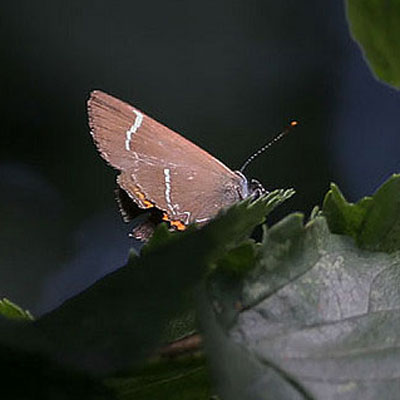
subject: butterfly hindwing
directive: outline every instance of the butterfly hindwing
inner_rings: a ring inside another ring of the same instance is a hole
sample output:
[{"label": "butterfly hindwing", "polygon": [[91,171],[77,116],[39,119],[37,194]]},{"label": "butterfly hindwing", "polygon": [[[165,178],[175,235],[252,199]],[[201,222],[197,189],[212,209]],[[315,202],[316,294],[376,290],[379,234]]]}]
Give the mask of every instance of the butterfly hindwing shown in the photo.
[{"label": "butterfly hindwing", "polygon": [[[222,207],[227,206],[244,197],[247,189],[247,183],[244,177],[234,172],[208,153],[183,137],[128,104],[100,91],[93,91],[88,102],[89,120],[92,134],[102,157],[121,172],[117,180],[119,185],[138,207],[144,209],[155,208],[162,211],[169,221],[181,221],[184,225],[193,222],[205,222],[214,216]],[[129,209],[125,197],[123,210]]]}]

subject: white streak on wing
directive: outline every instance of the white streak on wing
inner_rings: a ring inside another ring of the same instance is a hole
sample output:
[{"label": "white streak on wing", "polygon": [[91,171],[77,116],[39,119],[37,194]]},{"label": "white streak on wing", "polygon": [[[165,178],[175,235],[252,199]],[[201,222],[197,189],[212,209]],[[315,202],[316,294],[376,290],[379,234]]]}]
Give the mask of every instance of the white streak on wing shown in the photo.
[{"label": "white streak on wing", "polygon": [[136,117],[133,124],[126,132],[126,134],[125,147],[127,151],[130,151],[130,143],[132,135],[133,134],[137,132],[141,125],[143,120],[143,114],[136,110],[132,110],[136,115]]},{"label": "white streak on wing", "polygon": [[196,217],[195,222],[200,223],[205,222],[211,219],[208,217],[204,217],[206,218],[197,218]]},{"label": "white streak on wing", "polygon": [[182,212],[181,215],[185,215],[186,216],[185,223],[186,225],[189,224],[190,219],[191,215],[192,214],[188,211],[184,211],[186,212]]},{"label": "white streak on wing", "polygon": [[175,211],[171,201],[171,184],[170,169],[166,168],[162,171],[164,171],[165,183],[166,188],[165,189],[165,198],[168,206],[172,213],[175,214]]},{"label": "white streak on wing", "polygon": [[184,222],[186,225],[189,224],[190,219],[191,215],[191,212],[187,211],[183,212],[179,212],[179,205],[177,204],[173,205],[172,203],[171,194],[171,180],[170,169],[168,168],[164,168],[163,173],[164,171],[165,189],[165,199],[168,207],[172,214],[179,217],[185,217],[185,221]]}]

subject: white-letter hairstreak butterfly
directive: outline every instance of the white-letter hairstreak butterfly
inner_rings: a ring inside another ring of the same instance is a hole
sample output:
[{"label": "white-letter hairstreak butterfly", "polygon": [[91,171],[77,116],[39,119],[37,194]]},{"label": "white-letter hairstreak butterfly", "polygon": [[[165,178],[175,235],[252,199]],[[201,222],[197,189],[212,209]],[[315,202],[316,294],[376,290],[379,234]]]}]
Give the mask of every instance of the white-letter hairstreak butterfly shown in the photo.
[{"label": "white-letter hairstreak butterfly", "polygon": [[184,230],[189,223],[203,224],[215,216],[221,209],[250,196],[258,197],[266,191],[257,180],[248,181],[241,171],[259,154],[286,134],[287,129],[248,159],[239,171],[232,171],[220,161],[188,140],[151,118],[132,106],[101,91],[96,90],[91,93],[88,103],[89,122],[93,138],[102,157],[113,167],[120,171],[117,180],[118,186],[117,199],[124,219],[127,223],[144,211],[150,211],[149,218],[135,227],[131,235],[137,239],[147,240],[151,235],[156,225],[162,221],[167,221],[171,229]]}]

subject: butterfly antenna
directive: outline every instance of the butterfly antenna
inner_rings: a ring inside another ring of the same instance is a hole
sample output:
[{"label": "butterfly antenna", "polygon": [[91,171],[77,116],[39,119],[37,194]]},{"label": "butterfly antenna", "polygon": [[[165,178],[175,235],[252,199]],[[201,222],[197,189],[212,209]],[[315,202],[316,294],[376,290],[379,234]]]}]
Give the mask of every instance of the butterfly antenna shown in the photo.
[{"label": "butterfly antenna", "polygon": [[284,130],[277,135],[270,141],[253,154],[246,160],[242,166],[239,171],[243,173],[243,172],[248,165],[256,158],[268,149],[273,145],[284,137],[290,132],[292,128],[298,125],[298,121],[292,121]]}]

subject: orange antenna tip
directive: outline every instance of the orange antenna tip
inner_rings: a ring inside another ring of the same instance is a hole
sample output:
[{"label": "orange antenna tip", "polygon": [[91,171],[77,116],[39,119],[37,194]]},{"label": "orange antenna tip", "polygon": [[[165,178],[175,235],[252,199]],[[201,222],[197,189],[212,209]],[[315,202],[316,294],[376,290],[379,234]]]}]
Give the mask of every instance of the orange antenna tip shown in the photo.
[{"label": "orange antenna tip", "polygon": [[292,127],[294,127],[298,125],[297,121],[294,120],[290,122],[290,123],[283,131],[278,134],[271,140],[253,154],[247,159],[241,167],[239,171],[243,173],[243,172],[248,165],[256,158],[261,154],[263,153],[273,145],[284,137],[290,132]]}]

